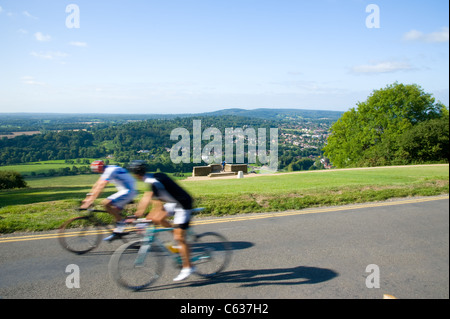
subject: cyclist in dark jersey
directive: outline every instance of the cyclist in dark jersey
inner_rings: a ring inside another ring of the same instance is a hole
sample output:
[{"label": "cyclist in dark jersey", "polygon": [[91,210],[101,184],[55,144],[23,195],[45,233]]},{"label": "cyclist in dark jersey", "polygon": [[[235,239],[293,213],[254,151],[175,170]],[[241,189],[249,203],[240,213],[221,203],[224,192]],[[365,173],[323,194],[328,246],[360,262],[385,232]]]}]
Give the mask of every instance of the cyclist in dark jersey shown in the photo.
[{"label": "cyclist in dark jersey", "polygon": [[[184,280],[195,271],[190,262],[190,250],[185,239],[186,230],[188,229],[191,217],[192,203],[192,198],[188,193],[165,174],[163,173],[155,173],[153,174],[147,173],[147,164],[143,161],[132,161],[128,168],[129,171],[136,175],[137,178],[149,184],[150,190],[145,193],[139,204],[135,215],[139,217],[143,216],[151,203],[152,209],[145,219],[150,219],[156,224],[166,227],[174,227],[174,239],[179,243],[179,251],[183,261],[183,267],[180,273],[173,281]],[[174,226],[167,220],[167,216],[174,216]]]}]

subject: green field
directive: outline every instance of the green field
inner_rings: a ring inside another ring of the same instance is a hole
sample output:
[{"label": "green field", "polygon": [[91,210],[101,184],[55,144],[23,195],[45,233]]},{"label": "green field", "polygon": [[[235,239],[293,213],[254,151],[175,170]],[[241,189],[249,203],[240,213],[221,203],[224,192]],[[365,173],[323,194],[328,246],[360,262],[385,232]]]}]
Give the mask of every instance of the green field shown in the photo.
[{"label": "green field", "polygon": [[[313,207],[377,201],[393,198],[416,196],[429,196],[449,193],[449,165],[428,165],[347,170],[313,171],[269,175],[239,179],[218,179],[195,181],[182,180],[178,182],[194,196],[197,206],[206,207],[206,214],[217,216],[245,213],[292,210]],[[76,214],[74,210],[95,181],[98,175],[83,175],[59,177],[37,178],[27,180],[29,188],[17,190],[0,191],[0,233],[8,233],[18,231],[35,231],[55,229],[65,220]],[[114,187],[107,187],[103,197],[114,192]],[[143,183],[139,182],[140,194],[145,190]]]},{"label": "green field", "polygon": [[[82,163],[77,164],[77,163],[72,164],[68,163],[65,163],[65,160],[51,160],[53,161],[48,161],[34,162],[23,164],[3,166],[0,166],[0,170],[9,170],[16,171],[25,176],[30,176],[33,171],[37,175],[47,173],[51,170],[56,171],[61,168],[71,168],[74,166],[80,167],[81,166],[88,166],[88,164]],[[89,159],[90,162],[94,160]]]},{"label": "green field", "polygon": [[218,215],[247,212],[279,211],[312,207],[385,200],[389,198],[415,196],[428,196],[440,194],[448,194],[449,188],[449,165],[414,166],[345,170],[313,171],[248,178],[240,179],[187,182],[183,183],[196,198],[200,206],[207,207],[209,212],[214,215]]}]

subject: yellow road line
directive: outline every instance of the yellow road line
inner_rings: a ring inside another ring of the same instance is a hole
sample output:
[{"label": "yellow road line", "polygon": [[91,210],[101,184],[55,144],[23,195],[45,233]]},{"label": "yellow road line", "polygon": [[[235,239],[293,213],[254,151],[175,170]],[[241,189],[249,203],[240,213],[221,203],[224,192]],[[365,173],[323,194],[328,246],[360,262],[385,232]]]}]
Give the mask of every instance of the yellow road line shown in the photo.
[{"label": "yellow road line", "polygon": [[257,215],[233,217],[212,219],[213,220],[197,221],[193,222],[192,225],[198,225],[220,223],[249,220],[288,216],[299,215],[313,214],[317,213],[334,212],[352,210],[367,208],[401,205],[415,203],[420,203],[439,200],[446,199],[450,196],[439,196],[441,197],[424,198],[407,200],[403,200],[391,202],[375,203],[371,203],[328,208],[308,209],[303,210],[299,211],[289,211],[278,213],[262,213]]},{"label": "yellow road line", "polygon": [[[47,239],[58,238],[59,234],[55,233],[53,234],[32,235],[26,236],[8,237],[4,238],[0,238],[0,243],[10,242],[14,242],[27,241],[34,240]],[[105,230],[100,230],[96,229],[94,230],[86,231],[85,234],[90,235],[94,235],[102,233],[106,233],[109,231]],[[71,232],[66,232],[64,236],[65,237],[72,237],[76,236],[81,233],[78,231],[75,231]]]},{"label": "yellow road line", "polygon": [[[226,217],[202,220],[196,220],[191,223],[193,226],[198,225],[204,225],[211,224],[253,220],[298,215],[316,214],[318,213],[335,212],[361,209],[364,208],[368,208],[392,206],[409,204],[414,203],[421,203],[439,200],[448,199],[449,195],[443,196],[412,199],[378,203],[370,203],[354,205],[349,205],[337,207],[333,207],[312,209],[308,209],[293,211],[289,211],[277,213],[262,213],[255,215],[244,215],[232,217]],[[46,239],[51,239],[58,238],[58,232],[53,234],[28,235],[26,236],[13,236],[0,238],[0,243],[15,242],[35,240]],[[94,229],[87,232],[92,235],[110,232],[106,229],[102,230]],[[77,236],[80,232],[76,231],[65,233],[65,237]]]},{"label": "yellow road line", "polygon": [[[0,243],[9,242],[13,242],[26,241],[33,240],[48,239],[57,238],[59,237],[59,233],[54,233],[52,234],[31,235],[25,236],[14,236],[10,237],[0,238]],[[93,229],[84,232],[76,231],[69,231],[64,233],[64,237],[73,237],[78,235],[81,233],[88,235],[106,234],[111,232],[110,230],[106,229]]]}]

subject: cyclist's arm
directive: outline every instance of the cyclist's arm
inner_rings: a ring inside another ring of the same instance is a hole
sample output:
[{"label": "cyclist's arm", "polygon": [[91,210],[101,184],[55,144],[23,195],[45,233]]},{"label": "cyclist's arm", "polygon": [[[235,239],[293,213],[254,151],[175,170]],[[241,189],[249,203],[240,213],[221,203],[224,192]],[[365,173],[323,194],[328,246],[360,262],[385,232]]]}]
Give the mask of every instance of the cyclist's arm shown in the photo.
[{"label": "cyclist's arm", "polygon": [[149,192],[145,192],[143,196],[138,205],[135,215],[140,218],[141,217],[144,215],[147,209],[150,205],[152,202],[153,192],[151,191],[147,191]]},{"label": "cyclist's arm", "polygon": [[83,201],[83,206],[82,204],[81,208],[87,208],[92,205],[95,200],[96,199],[97,199],[102,192],[103,190],[109,182],[107,180],[99,179],[94,185],[90,192]]}]

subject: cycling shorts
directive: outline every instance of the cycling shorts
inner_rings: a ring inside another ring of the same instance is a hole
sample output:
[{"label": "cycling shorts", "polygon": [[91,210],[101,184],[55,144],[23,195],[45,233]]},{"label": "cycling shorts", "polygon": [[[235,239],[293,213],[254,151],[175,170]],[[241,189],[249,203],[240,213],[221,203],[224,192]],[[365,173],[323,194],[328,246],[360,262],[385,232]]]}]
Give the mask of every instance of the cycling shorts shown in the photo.
[{"label": "cycling shorts", "polygon": [[111,196],[107,197],[107,199],[111,201],[112,205],[120,209],[122,209],[137,196],[137,192],[135,190],[131,190],[125,189],[127,190],[122,190],[118,192],[111,195]]},{"label": "cycling shorts", "polygon": [[176,227],[180,228],[185,230],[185,229],[189,228],[189,225],[191,217],[191,210],[189,209],[184,209],[180,204],[176,203],[165,203],[164,205],[164,209],[168,214],[168,216],[173,216],[174,218],[173,222],[175,226]]}]

